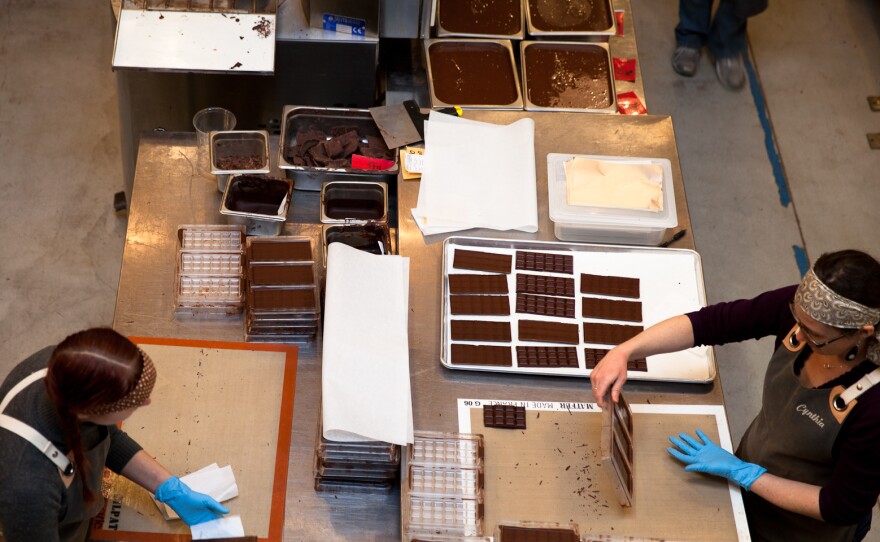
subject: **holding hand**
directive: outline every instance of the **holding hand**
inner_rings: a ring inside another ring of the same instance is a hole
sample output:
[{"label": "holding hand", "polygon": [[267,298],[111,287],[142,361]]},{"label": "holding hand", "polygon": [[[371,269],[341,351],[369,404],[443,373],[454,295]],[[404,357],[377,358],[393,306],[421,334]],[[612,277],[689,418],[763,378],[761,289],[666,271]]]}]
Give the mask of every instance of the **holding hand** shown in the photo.
[{"label": "holding hand", "polygon": [[685,470],[691,472],[701,472],[726,478],[748,490],[757,479],[767,471],[764,467],[743,461],[731,453],[719,447],[699,429],[695,432],[702,442],[699,442],[685,433],[681,433],[678,437],[672,436],[669,440],[678,448],[667,448],[668,452],[677,459],[687,464]]},{"label": "holding hand", "polygon": [[217,519],[230,511],[208,495],[192,490],[176,476],[172,476],[159,486],[154,496],[157,500],[170,506],[188,526],[194,525]]},{"label": "holding hand", "polygon": [[600,408],[605,409],[610,406],[608,395],[614,403],[618,402],[621,390],[627,378],[627,367],[628,355],[619,346],[610,350],[593,370],[590,376],[594,396]]}]

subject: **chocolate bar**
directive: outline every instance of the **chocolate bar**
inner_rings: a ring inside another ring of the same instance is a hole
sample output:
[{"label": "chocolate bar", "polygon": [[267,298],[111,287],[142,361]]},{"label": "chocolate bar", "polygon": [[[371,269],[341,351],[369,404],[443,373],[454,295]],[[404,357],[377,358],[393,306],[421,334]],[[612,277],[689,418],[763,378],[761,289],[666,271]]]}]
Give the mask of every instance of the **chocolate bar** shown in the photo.
[{"label": "chocolate bar", "polygon": [[511,342],[511,327],[509,322],[481,321],[457,320],[451,320],[451,338],[455,341],[474,341],[497,342]]},{"label": "chocolate bar", "polygon": [[509,255],[466,250],[459,249],[455,249],[453,263],[453,267],[457,269],[465,269],[497,273],[509,274],[511,271],[511,265],[512,257]]},{"label": "chocolate bar", "polygon": [[[584,348],[585,362],[585,369],[594,369],[609,350],[606,349]],[[636,371],[647,372],[648,369],[645,357],[634,360],[627,361],[627,370],[632,371]]]},{"label": "chocolate bar", "polygon": [[575,300],[570,298],[565,298],[544,296],[522,293],[516,294],[516,312],[520,313],[535,314],[567,318],[574,318],[575,314]]},{"label": "chocolate bar", "polygon": [[297,240],[283,241],[262,241],[252,237],[248,246],[248,261],[312,261],[312,250],[310,241],[301,239]]},{"label": "chocolate bar", "polygon": [[578,534],[573,529],[555,528],[545,528],[504,525],[499,525],[499,539],[504,542],[579,542]]},{"label": "chocolate bar", "polygon": [[484,427],[491,427],[507,429],[526,429],[526,415],[525,408],[520,406],[506,405],[484,405],[483,414]]},{"label": "chocolate bar", "polygon": [[473,345],[452,343],[451,348],[451,358],[450,363],[454,365],[472,365],[495,366],[512,366],[512,359],[510,347],[506,346]]},{"label": "chocolate bar", "polygon": [[470,274],[450,274],[448,277],[450,294],[509,294],[507,276],[496,274],[490,275]]},{"label": "chocolate bar", "polygon": [[643,330],[642,326],[619,325],[614,324],[594,323],[587,322],[583,324],[584,338],[584,343],[591,343],[617,345],[635,336]]},{"label": "chocolate bar", "polygon": [[574,297],[574,278],[516,273],[516,289],[517,293],[524,293],[550,295],[569,297]]},{"label": "chocolate bar", "polygon": [[582,273],[580,291],[583,294],[594,294],[630,298],[636,299],[640,297],[640,279],[634,278],[586,274]]},{"label": "chocolate bar", "polygon": [[576,347],[527,346],[516,346],[518,367],[566,368],[577,368],[578,366]]},{"label": "chocolate bar", "polygon": [[527,320],[520,320],[518,323],[518,336],[520,341],[527,341],[546,342],[568,344],[579,344],[578,329],[577,324],[573,324]]},{"label": "chocolate bar", "polygon": [[569,255],[563,255],[535,252],[516,251],[516,269],[521,270],[573,274],[573,256]]},{"label": "chocolate bar", "polygon": [[601,298],[582,297],[582,317],[587,318],[595,318],[636,322],[642,322],[642,306],[641,302],[635,301],[629,301],[613,300]]},{"label": "chocolate bar", "polygon": [[508,296],[466,295],[453,295],[449,297],[451,312],[454,315],[509,315],[510,311],[509,300]]}]

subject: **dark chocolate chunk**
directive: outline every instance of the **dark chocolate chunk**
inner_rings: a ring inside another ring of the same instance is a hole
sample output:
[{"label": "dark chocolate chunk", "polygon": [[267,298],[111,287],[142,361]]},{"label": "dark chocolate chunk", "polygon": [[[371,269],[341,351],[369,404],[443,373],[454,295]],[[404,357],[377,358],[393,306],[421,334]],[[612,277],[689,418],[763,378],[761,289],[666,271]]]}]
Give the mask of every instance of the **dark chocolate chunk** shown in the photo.
[{"label": "dark chocolate chunk", "polygon": [[516,346],[518,367],[577,368],[578,366],[576,347],[525,346]]},{"label": "dark chocolate chunk", "polygon": [[587,318],[594,318],[635,322],[642,322],[642,302],[630,301],[613,300],[601,298],[582,297],[582,317]]},{"label": "dark chocolate chunk", "polygon": [[428,54],[432,89],[435,96],[440,102],[457,105],[508,105],[516,102],[519,96],[517,86],[517,75],[509,50],[501,44],[483,40],[464,41],[446,40],[439,40],[429,45]]},{"label": "dark chocolate chunk", "polygon": [[510,311],[509,300],[508,296],[489,296],[481,295],[477,296],[471,295],[460,296],[456,295],[449,296],[451,310],[451,314],[456,315],[509,315]]},{"label": "dark chocolate chunk", "polygon": [[451,348],[451,358],[450,363],[454,365],[508,366],[512,366],[512,356],[509,346],[471,345],[465,344],[452,343]]},{"label": "dark chocolate chunk", "polygon": [[538,30],[548,32],[562,32],[566,31],[585,32],[597,32],[607,30],[612,27],[611,2],[600,0],[558,0],[554,1],[540,0],[528,0],[530,23]]},{"label": "dark chocolate chunk", "polygon": [[643,330],[642,326],[621,325],[600,323],[592,323],[588,322],[583,324],[584,338],[584,343],[592,343],[617,345],[635,336]]},{"label": "dark chocolate chunk", "polygon": [[[585,369],[594,369],[609,350],[606,349],[584,348],[585,362]],[[644,372],[648,371],[647,364],[645,357],[634,360],[627,361],[627,370],[634,371],[640,371]]]},{"label": "dark chocolate chunk", "polygon": [[570,297],[574,297],[574,278],[516,273],[516,291],[519,293],[526,293]]},{"label": "dark chocolate chunk", "polygon": [[577,324],[573,324],[527,320],[520,320],[518,323],[518,337],[520,341],[530,341],[569,344],[579,344],[578,328]]},{"label": "dark chocolate chunk", "polygon": [[354,132],[357,137],[357,126],[351,125],[339,125],[331,128],[330,133],[332,137],[338,137],[343,135],[349,132]]},{"label": "dark chocolate chunk", "polygon": [[575,314],[575,300],[571,298],[567,298],[543,296],[530,294],[518,293],[516,296],[516,312],[520,313],[535,314],[567,318],[574,318]]},{"label": "dark chocolate chunk", "polygon": [[450,274],[448,277],[450,294],[509,294],[507,276],[498,274],[492,275],[465,274]]},{"label": "dark chocolate chunk", "polygon": [[509,405],[484,405],[483,414],[484,427],[491,427],[507,429],[526,429],[526,412],[524,407]]},{"label": "dark chocolate chunk", "polygon": [[511,328],[509,322],[480,321],[456,320],[451,320],[451,339],[456,341],[511,342]]},{"label": "dark chocolate chunk", "polygon": [[561,528],[546,528],[503,525],[499,525],[500,534],[499,538],[505,542],[579,542],[579,539],[574,530]]},{"label": "dark chocolate chunk", "polygon": [[573,274],[573,256],[534,252],[516,251],[516,269],[521,270]]},{"label": "dark chocolate chunk", "polygon": [[630,298],[636,299],[640,297],[640,282],[638,278],[634,278],[586,274],[582,273],[580,291],[583,294],[594,294]]},{"label": "dark chocolate chunk", "polygon": [[526,89],[529,101],[540,107],[595,110],[609,108],[613,102],[610,61],[606,50],[597,44],[579,43],[531,43],[525,49],[524,54]]},{"label": "dark chocolate chunk", "polygon": [[455,249],[453,263],[453,267],[459,269],[465,269],[489,272],[509,274],[511,271],[511,263],[512,259],[510,255],[467,250],[459,249]]},{"label": "dark chocolate chunk", "polygon": [[295,137],[295,141],[297,145],[302,145],[308,142],[315,142],[312,144],[322,141],[326,140],[326,136],[323,131],[317,130],[305,130],[307,131],[298,132]]}]

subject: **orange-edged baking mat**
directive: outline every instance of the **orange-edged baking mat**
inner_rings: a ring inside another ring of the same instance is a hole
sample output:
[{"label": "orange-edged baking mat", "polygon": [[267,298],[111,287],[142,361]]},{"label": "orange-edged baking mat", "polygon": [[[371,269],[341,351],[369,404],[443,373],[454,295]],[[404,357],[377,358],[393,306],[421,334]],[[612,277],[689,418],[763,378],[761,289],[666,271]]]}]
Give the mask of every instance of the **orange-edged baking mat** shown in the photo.
[{"label": "orange-edged baking mat", "polygon": [[[153,360],[158,374],[150,405],[140,408],[121,427],[173,474],[181,476],[213,463],[232,466],[240,496],[224,503],[231,513],[240,515],[246,534],[258,536],[261,541],[281,541],[282,537],[296,376],[297,348],[291,345],[265,344],[131,337]],[[126,479],[105,471],[104,493],[108,498],[104,510],[92,520],[91,540],[123,540],[135,542],[181,542],[190,540],[190,529],[180,520],[165,521],[148,492]]]}]

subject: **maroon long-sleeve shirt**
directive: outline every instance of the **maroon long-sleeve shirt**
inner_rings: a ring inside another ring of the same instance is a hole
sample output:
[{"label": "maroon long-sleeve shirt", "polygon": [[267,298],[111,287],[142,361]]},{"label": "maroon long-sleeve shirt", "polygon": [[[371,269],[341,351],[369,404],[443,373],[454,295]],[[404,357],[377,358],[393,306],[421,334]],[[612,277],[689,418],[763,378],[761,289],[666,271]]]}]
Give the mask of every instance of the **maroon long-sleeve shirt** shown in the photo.
[{"label": "maroon long-sleeve shirt", "polygon": [[[880,384],[864,393],[844,422],[833,447],[834,468],[831,481],[821,489],[819,498],[820,512],[826,522],[843,525],[856,523],[870,513],[880,494]],[[764,293],[753,299],[745,299],[713,305],[687,315],[691,322],[696,345],[718,345],[774,335],[776,349],[795,324],[789,307],[798,286],[793,285]],[[849,372],[818,387],[831,388],[837,385],[848,386],[878,367],[871,362],[866,361]],[[795,363],[795,371],[799,372],[810,350],[806,347]]]}]

